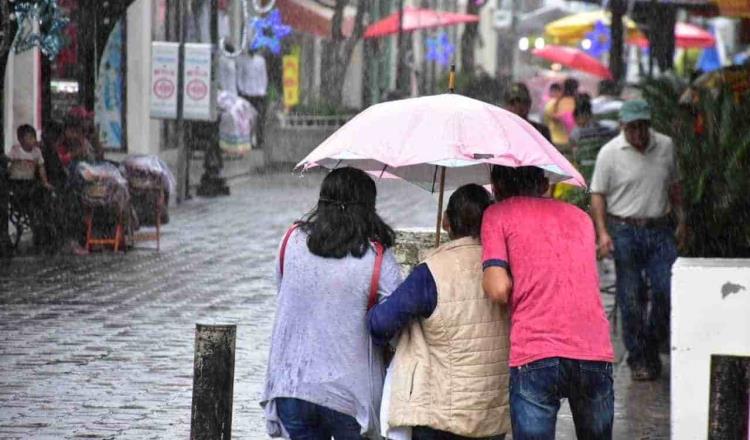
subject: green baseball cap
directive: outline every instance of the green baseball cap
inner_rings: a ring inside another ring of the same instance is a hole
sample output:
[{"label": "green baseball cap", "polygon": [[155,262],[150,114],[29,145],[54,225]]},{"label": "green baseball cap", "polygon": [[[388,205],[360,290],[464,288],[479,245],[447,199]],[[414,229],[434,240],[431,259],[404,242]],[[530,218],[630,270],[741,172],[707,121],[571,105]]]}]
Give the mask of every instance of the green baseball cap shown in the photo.
[{"label": "green baseball cap", "polygon": [[505,91],[505,102],[508,103],[518,100],[519,101],[531,103],[531,96],[528,87],[523,83],[518,82],[513,84]]},{"label": "green baseball cap", "polygon": [[645,120],[646,121],[651,121],[651,109],[649,105],[646,101],[638,99],[638,100],[625,101],[622,106],[619,113],[620,122],[627,124],[632,122]]}]

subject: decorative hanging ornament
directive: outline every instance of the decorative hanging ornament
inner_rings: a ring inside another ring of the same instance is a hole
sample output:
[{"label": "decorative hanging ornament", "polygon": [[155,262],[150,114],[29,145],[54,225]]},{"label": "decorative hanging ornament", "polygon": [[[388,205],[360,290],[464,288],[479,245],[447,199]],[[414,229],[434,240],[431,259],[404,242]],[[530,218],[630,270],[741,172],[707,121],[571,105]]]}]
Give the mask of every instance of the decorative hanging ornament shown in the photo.
[{"label": "decorative hanging ornament", "polygon": [[[270,12],[275,6],[275,0],[265,0],[264,3],[266,4],[261,4],[262,0],[252,0],[253,9],[257,15],[264,15]],[[246,6],[246,1],[244,2]]]},{"label": "decorative hanging ornament", "polygon": [[265,17],[256,17],[248,24],[252,26],[254,32],[254,36],[250,48],[252,50],[258,50],[264,48],[268,48],[273,54],[277,55],[281,53],[281,40],[291,34],[292,30],[290,26],[283,24],[281,14],[278,9],[275,9]]},{"label": "decorative hanging ornament", "polygon": [[427,47],[426,58],[429,61],[433,61],[442,66],[446,66],[451,63],[455,48],[451,42],[446,32],[441,32],[438,36],[426,38],[426,49]]},{"label": "decorative hanging ornament", "polygon": [[595,23],[593,30],[585,35],[586,38],[581,43],[582,48],[590,55],[596,58],[600,57],[604,54],[609,52],[611,44],[611,32],[609,27],[600,20]]},{"label": "decorative hanging ornament", "polygon": [[[18,29],[13,50],[18,53],[28,50],[36,46],[51,60],[57,56],[62,48],[64,43],[62,32],[70,21],[64,16],[56,0],[38,0],[36,1],[19,1],[13,2],[14,8],[14,15],[18,25]],[[38,23],[38,32],[34,28],[34,22]]]}]

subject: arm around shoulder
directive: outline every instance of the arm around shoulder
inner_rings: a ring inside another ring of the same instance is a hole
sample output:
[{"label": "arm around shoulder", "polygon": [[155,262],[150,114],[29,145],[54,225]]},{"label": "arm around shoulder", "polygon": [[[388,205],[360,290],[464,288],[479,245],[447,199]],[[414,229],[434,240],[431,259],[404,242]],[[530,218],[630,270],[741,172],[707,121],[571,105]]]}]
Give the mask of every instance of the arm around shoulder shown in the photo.
[{"label": "arm around shoulder", "polygon": [[506,267],[498,266],[491,266],[484,269],[483,280],[483,286],[485,293],[491,301],[501,304],[507,304],[509,300],[512,291],[513,283],[509,273]]}]

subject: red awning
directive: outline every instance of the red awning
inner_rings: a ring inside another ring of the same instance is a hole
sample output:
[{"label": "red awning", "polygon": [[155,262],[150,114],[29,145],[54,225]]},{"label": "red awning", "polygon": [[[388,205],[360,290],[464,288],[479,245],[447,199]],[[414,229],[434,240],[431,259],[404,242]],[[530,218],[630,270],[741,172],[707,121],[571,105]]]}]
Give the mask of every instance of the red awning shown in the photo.
[{"label": "red awning", "polygon": [[[445,27],[468,23],[474,23],[479,21],[479,16],[475,15],[446,12],[428,9],[410,8],[404,8],[403,15],[402,26],[403,32],[409,32],[422,29],[427,29]],[[370,25],[365,32],[365,38],[370,38],[381,37],[398,33],[400,15],[398,11]]]},{"label": "red awning", "polygon": [[[334,13],[334,9],[312,0],[277,0],[276,5],[281,13],[283,22],[292,27],[294,31],[313,35],[325,38],[331,38],[331,23]],[[350,36],[353,30],[354,18],[356,10],[348,6],[345,10],[345,15],[342,32],[346,36]]]}]

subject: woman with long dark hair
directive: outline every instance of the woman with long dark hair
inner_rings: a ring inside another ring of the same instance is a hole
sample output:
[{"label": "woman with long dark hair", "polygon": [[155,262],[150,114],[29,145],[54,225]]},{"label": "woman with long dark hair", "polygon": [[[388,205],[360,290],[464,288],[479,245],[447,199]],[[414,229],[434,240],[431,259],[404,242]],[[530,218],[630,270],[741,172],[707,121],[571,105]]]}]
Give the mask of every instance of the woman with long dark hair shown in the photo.
[{"label": "woman with long dark hair", "polygon": [[546,105],[544,119],[546,124],[550,130],[552,137],[552,143],[562,152],[569,152],[569,135],[575,125],[573,114],[578,93],[579,83],[576,79],[569,78],[564,81],[563,85],[562,96],[552,101]]},{"label": "woman with long dark hair", "polygon": [[[383,373],[382,354],[372,346],[365,319],[372,286],[376,286],[379,296],[386,296],[398,286],[401,280],[400,269],[391,249],[394,243],[394,232],[376,213],[376,189],[374,181],[364,172],[353,168],[342,168],[331,171],[323,181],[318,202],[314,210],[285,235],[276,264],[278,295],[277,311],[272,336],[265,391],[261,404],[265,410],[268,432],[272,436],[286,436],[292,439],[359,439],[366,435],[377,436],[379,404],[381,400]],[[377,258],[378,243],[384,249],[382,260]],[[373,275],[379,265],[380,277]]]}]

